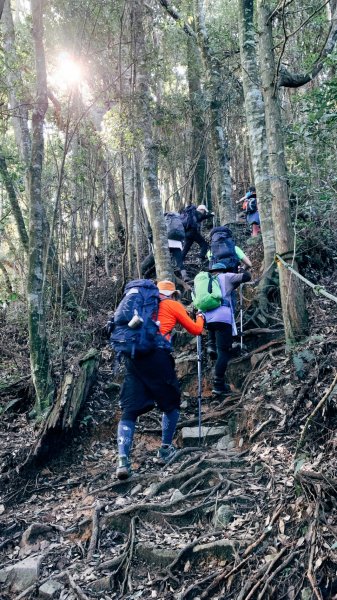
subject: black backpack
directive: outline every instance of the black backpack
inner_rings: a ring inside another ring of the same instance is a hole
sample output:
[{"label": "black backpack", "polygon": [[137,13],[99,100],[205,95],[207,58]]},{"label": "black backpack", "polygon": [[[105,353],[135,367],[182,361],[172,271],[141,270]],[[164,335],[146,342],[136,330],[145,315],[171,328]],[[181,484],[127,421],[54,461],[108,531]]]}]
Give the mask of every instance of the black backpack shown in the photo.
[{"label": "black backpack", "polygon": [[252,196],[248,201],[247,203],[246,212],[248,214],[254,214],[257,210],[257,201],[256,196]]},{"label": "black backpack", "polygon": [[116,310],[114,315],[114,319],[109,321],[109,329],[111,333],[110,340],[110,346],[115,350],[117,354],[124,354],[131,357],[146,354],[158,348],[171,349],[171,343],[159,332],[159,325],[157,319],[160,299],[158,287],[150,280],[143,279],[130,281],[125,287],[123,297]]},{"label": "black backpack", "polygon": [[182,210],[181,217],[183,225],[185,229],[185,231],[189,231],[197,229],[198,222],[197,215],[197,209],[195,205],[191,205]]},{"label": "black backpack", "polygon": [[235,247],[235,243],[233,239],[231,230],[225,226],[215,227],[211,232],[211,241],[210,246],[212,258],[211,259],[212,264],[219,262],[223,263],[228,269],[233,269],[234,273],[236,271],[239,265],[239,261],[236,254]]},{"label": "black backpack", "polygon": [[179,213],[173,212],[168,212],[164,214],[164,217],[167,229],[168,239],[179,241],[184,241],[185,237],[185,229],[181,217]]}]

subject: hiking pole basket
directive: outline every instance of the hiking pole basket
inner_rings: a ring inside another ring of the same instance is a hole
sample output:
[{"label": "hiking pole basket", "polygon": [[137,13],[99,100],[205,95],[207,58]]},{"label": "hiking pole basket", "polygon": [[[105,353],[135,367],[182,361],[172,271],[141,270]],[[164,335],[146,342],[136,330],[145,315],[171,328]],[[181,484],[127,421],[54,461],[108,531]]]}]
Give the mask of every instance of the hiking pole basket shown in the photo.
[{"label": "hiking pole basket", "polygon": [[202,389],[202,340],[201,335],[197,335],[197,356],[198,378],[198,415],[199,437],[199,446],[201,446],[201,411]]}]

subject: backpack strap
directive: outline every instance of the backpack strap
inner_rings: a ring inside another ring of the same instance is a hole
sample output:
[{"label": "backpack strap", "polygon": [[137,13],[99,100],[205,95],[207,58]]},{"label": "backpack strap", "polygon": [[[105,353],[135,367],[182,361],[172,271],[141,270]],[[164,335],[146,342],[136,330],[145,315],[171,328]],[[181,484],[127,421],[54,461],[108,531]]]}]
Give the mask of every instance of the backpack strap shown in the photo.
[{"label": "backpack strap", "polygon": [[209,278],[208,289],[208,293],[211,294],[212,292],[213,282],[213,278],[211,274],[209,272],[208,274]]}]

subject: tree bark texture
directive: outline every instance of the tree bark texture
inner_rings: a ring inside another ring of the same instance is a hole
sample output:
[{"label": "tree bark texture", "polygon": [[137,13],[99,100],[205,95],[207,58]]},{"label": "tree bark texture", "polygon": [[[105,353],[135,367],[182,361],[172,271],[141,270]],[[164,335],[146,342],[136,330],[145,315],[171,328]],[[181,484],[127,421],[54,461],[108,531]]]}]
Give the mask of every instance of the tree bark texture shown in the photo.
[{"label": "tree bark texture", "polygon": [[[275,241],[272,215],[267,142],[266,137],[265,110],[257,63],[255,30],[253,21],[254,11],[254,0],[239,0],[239,21],[240,51],[242,70],[242,78],[244,93],[246,118],[249,140],[249,144],[258,202],[264,251],[264,264],[265,270],[274,261],[275,251]],[[261,288],[262,296],[272,275],[270,270],[268,277],[261,279]]]},{"label": "tree bark texture", "polygon": [[37,413],[45,410],[51,403],[54,391],[50,373],[49,357],[45,318],[45,310],[43,292],[43,282],[44,234],[43,230],[44,220],[44,211],[42,197],[42,173],[44,153],[44,141],[43,132],[45,115],[48,105],[46,79],[45,59],[43,41],[42,0],[31,0],[33,32],[36,72],[36,89],[37,93],[32,116],[32,145],[30,171],[29,244],[28,278],[27,285],[29,337],[31,373],[36,393],[36,402],[35,409]]},{"label": "tree bark texture", "polygon": [[144,7],[144,0],[135,0],[133,8],[135,15],[134,21],[137,25],[136,40],[136,55],[138,59],[138,91],[140,106],[140,115],[144,137],[144,186],[146,199],[153,236],[153,249],[155,260],[157,278],[162,280],[167,279],[173,280],[173,271],[168,246],[167,231],[163,216],[163,212],[158,181],[158,157],[159,147],[154,138],[153,109],[150,93],[150,75],[146,60],[149,55],[149,48],[147,48],[147,40],[144,29],[145,14]]},{"label": "tree bark texture", "polygon": [[[261,70],[261,76],[265,106],[267,140],[269,157],[269,164],[272,199],[272,213],[275,235],[276,252],[282,255],[284,259],[292,263],[297,270],[295,256],[293,228],[290,211],[281,114],[278,97],[275,93],[275,79],[276,75],[271,24],[268,19],[271,11],[267,0],[258,0],[259,55]],[[302,284],[296,276],[290,274],[287,269],[279,267],[281,303],[282,307],[286,341],[292,343],[304,336],[307,331],[307,315]]]},{"label": "tree bark texture", "polygon": [[103,166],[105,173],[106,192],[107,196],[108,202],[110,209],[111,220],[113,224],[113,228],[116,236],[120,242],[123,242],[124,236],[124,229],[123,224],[121,219],[119,206],[116,192],[114,179],[112,174],[111,163],[107,160],[103,162]]},{"label": "tree bark texture", "polygon": [[218,202],[220,223],[233,222],[236,218],[236,213],[232,198],[232,188],[229,167],[228,144],[223,125],[223,88],[221,79],[220,66],[219,62],[215,57],[211,49],[205,22],[203,0],[196,0],[196,9],[198,28],[198,35],[199,43],[201,48],[207,74],[210,97],[210,113],[211,125],[210,127],[214,152],[216,159],[216,168],[217,196]]},{"label": "tree bark texture", "polygon": [[31,145],[31,140],[28,125],[28,104],[25,98],[24,89],[20,71],[20,61],[17,55],[15,40],[15,32],[10,0],[5,0],[2,19],[4,38],[4,48],[6,60],[6,76],[9,93],[9,101],[12,112],[12,118],[14,131],[17,144],[20,150],[21,157],[27,170],[27,178],[30,159]]},{"label": "tree bark texture", "polygon": [[7,192],[12,212],[16,223],[20,241],[26,254],[28,254],[29,248],[29,243],[27,230],[25,224],[12,179],[8,171],[6,161],[4,156],[0,155],[0,175],[2,179]]},{"label": "tree bark texture", "polygon": [[60,434],[69,432],[74,426],[77,417],[87,398],[93,384],[96,380],[99,361],[99,352],[95,349],[90,349],[84,358],[79,361],[80,369],[77,375],[69,372],[65,375],[58,391],[55,403],[51,409],[44,423],[43,428],[32,451],[32,456],[36,457],[48,447],[55,445],[55,441],[59,442]]},{"label": "tree bark texture", "polygon": [[194,179],[196,200],[198,204],[203,204],[206,202],[207,168],[206,139],[207,135],[204,118],[205,110],[205,99],[202,91],[200,77],[200,54],[198,46],[195,44],[195,40],[188,36],[187,39],[187,71],[191,112],[192,142],[192,160],[195,165],[194,170]]}]

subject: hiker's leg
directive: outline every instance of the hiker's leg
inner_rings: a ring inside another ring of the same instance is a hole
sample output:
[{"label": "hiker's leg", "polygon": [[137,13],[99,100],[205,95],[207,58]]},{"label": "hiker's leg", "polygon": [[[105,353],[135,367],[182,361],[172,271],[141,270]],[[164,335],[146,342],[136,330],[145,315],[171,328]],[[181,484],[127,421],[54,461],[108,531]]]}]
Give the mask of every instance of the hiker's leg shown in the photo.
[{"label": "hiker's leg", "polygon": [[182,250],[179,248],[170,248],[170,253],[171,257],[175,263],[177,267],[180,271],[183,269]]},{"label": "hiker's leg", "polygon": [[118,450],[120,456],[130,456],[135,426],[138,417],[152,409],[155,405],[150,393],[139,374],[143,367],[143,362],[138,359],[126,359],[126,374],[121,391],[120,400],[120,406],[122,410],[122,414],[120,422],[118,426]]},{"label": "hiker's leg", "polygon": [[207,326],[215,333],[217,355],[217,359],[215,365],[213,385],[213,393],[218,394],[222,394],[230,391],[229,387],[225,382],[225,374],[228,362],[231,356],[232,334],[232,328],[230,324],[222,323],[212,323]]},{"label": "hiker's leg", "polygon": [[176,428],[179,418],[180,412],[178,409],[174,409],[169,412],[164,412],[162,415],[162,446],[168,446],[172,443]]},{"label": "hiker's leg", "polygon": [[133,440],[136,422],[136,420],[133,420],[122,418],[118,425],[118,432],[117,436],[118,450],[119,457],[125,456],[129,459],[131,451]]},{"label": "hiker's leg", "polygon": [[218,357],[215,366],[215,377],[224,380],[224,377],[228,362],[229,362],[231,349],[232,345],[232,325],[225,323],[217,323],[217,329],[215,332],[216,344]]},{"label": "hiker's leg", "polygon": [[147,277],[154,272],[155,268],[155,261],[153,253],[151,253],[142,261],[141,266],[141,272],[143,277]]},{"label": "hiker's leg", "polygon": [[165,462],[169,460],[176,451],[172,443],[180,413],[180,386],[176,375],[174,359],[171,354],[164,350],[158,350],[156,354],[156,364],[152,364],[152,369],[157,373],[152,385],[151,392],[156,394],[156,403],[158,407],[162,412],[162,444],[158,451],[158,457]]},{"label": "hiker's leg", "polygon": [[206,346],[208,355],[209,355],[212,360],[215,360],[217,357],[216,341],[215,332],[214,330],[208,330],[208,338]]},{"label": "hiker's leg", "polygon": [[200,259],[205,261],[208,248],[208,243],[199,232],[196,232],[194,238],[200,247]]},{"label": "hiker's leg", "polygon": [[194,235],[187,235],[185,239],[184,246],[182,252],[182,261],[184,261],[186,256],[194,242]]},{"label": "hiker's leg", "polygon": [[253,222],[252,229],[252,237],[258,236],[260,233],[260,226],[258,224],[254,223]]},{"label": "hiker's leg", "polygon": [[170,249],[171,252],[174,251],[174,258],[178,269],[180,270],[181,276],[184,281],[188,280],[188,276],[187,272],[184,268],[182,250],[179,248],[173,248],[175,249]]}]

